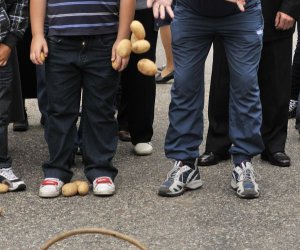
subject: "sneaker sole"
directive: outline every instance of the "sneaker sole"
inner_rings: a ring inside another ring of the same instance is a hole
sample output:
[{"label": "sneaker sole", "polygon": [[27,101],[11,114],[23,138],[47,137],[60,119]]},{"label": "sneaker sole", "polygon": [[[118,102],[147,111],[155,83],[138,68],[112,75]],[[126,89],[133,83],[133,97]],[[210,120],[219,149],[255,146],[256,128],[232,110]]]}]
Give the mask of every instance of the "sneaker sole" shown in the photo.
[{"label": "sneaker sole", "polygon": [[165,197],[176,197],[182,195],[185,191],[194,190],[201,188],[203,184],[202,180],[198,180],[196,181],[192,181],[194,182],[187,184],[186,187],[179,191],[175,193],[170,191],[168,188],[160,188],[158,192],[158,195]]},{"label": "sneaker sole", "polygon": [[95,196],[111,196],[115,194],[115,190],[114,192],[100,192],[102,193],[93,192]]},{"label": "sneaker sole", "polygon": [[231,186],[233,190],[235,190],[238,197],[248,199],[257,198],[261,195],[260,194],[259,192],[256,192],[252,189],[245,189],[243,193],[238,193],[237,191],[237,187],[238,189],[236,182],[233,180],[231,180]]},{"label": "sneaker sole", "polygon": [[39,192],[39,197],[44,198],[54,198],[60,196],[61,193],[56,194],[58,193],[53,194],[47,193]]},{"label": "sneaker sole", "polygon": [[26,190],[26,185],[25,184],[22,184],[18,185],[18,187],[13,189],[11,188],[9,188],[9,191],[12,192],[22,191]]}]

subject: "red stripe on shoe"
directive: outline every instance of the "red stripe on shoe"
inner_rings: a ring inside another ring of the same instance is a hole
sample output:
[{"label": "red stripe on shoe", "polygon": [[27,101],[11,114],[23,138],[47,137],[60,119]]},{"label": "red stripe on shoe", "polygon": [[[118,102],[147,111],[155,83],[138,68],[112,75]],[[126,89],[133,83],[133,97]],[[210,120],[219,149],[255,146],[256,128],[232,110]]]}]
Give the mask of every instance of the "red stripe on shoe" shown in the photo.
[{"label": "red stripe on shoe", "polygon": [[41,185],[45,186],[46,185],[54,185],[58,186],[58,182],[53,180],[45,180],[43,181],[42,181]]},{"label": "red stripe on shoe", "polygon": [[108,177],[101,177],[96,179],[96,184],[113,184],[110,178]]}]

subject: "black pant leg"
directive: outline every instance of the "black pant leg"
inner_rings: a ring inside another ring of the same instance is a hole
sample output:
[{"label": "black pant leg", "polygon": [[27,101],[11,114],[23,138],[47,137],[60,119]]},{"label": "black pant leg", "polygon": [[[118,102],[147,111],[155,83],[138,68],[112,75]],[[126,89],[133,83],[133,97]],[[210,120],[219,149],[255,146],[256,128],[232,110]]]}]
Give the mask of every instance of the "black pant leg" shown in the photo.
[{"label": "black pant leg", "polygon": [[224,47],[222,42],[220,38],[216,38],[213,43],[214,50],[212,72],[209,99],[208,115],[209,121],[209,126],[207,135],[206,146],[206,151],[215,153],[219,155],[223,155],[228,154],[229,147],[231,146],[231,142],[228,135],[229,129],[229,86],[230,78],[227,60]]},{"label": "black pant leg", "polygon": [[151,141],[153,134],[153,128],[155,101],[156,87],[155,80],[155,76],[147,76],[140,73],[137,68],[138,61],[143,58],[147,58],[155,62],[155,58],[157,37],[157,31],[154,31],[154,17],[151,9],[147,9],[143,10],[137,10],[135,14],[135,20],[139,20],[144,26],[146,33],[146,40],[148,40],[151,46],[150,50],[148,52],[141,54],[136,54],[132,53],[127,67],[121,75],[122,87],[127,94],[129,129],[131,136],[131,140],[134,145],[138,143]]},{"label": "black pant leg", "polygon": [[263,119],[261,131],[265,147],[265,153],[274,153],[285,150],[285,145],[287,136],[288,114],[288,109],[291,87],[291,74],[292,52],[292,37],[288,37],[280,40],[268,42],[264,42],[259,68],[258,75],[261,97]]}]

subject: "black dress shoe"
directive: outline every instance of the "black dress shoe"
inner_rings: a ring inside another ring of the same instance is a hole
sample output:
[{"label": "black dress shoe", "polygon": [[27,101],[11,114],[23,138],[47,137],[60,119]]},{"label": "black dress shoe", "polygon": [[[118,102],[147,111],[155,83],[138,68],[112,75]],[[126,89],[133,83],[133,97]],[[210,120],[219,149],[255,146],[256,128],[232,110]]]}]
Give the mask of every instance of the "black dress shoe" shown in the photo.
[{"label": "black dress shoe", "polygon": [[163,77],[162,78],[161,72],[156,75],[155,79],[156,83],[164,83],[168,82],[168,81],[173,79],[174,77],[174,71],[171,72],[165,76]]},{"label": "black dress shoe", "polygon": [[22,132],[27,131],[29,126],[27,117],[26,119],[23,119],[25,120],[19,122],[15,122],[13,125],[13,131]]},{"label": "black dress shoe", "polygon": [[118,136],[121,141],[123,141],[127,142],[131,141],[131,136],[129,132],[124,130],[120,130],[119,132],[118,130]]},{"label": "black dress shoe", "polygon": [[276,166],[285,167],[289,167],[290,165],[290,157],[284,152],[276,152],[278,153],[270,154],[264,154],[266,153],[261,154],[261,159],[267,161],[271,164]]},{"label": "black dress shoe", "polygon": [[222,161],[230,159],[230,155],[226,154],[227,155],[217,155],[212,152],[205,152],[205,153],[201,155],[198,159],[198,166],[209,166],[218,164],[221,160]]}]

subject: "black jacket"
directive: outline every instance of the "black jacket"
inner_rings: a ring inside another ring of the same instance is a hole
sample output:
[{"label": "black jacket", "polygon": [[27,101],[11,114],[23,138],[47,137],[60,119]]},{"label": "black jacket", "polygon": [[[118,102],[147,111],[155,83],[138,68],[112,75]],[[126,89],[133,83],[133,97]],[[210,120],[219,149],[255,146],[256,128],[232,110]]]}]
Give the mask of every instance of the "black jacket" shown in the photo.
[{"label": "black jacket", "polygon": [[286,31],[279,31],[275,29],[275,21],[276,15],[278,11],[282,12],[288,15],[293,17],[294,19],[299,20],[300,18],[300,0],[261,0],[265,28],[264,26],[264,41],[269,41],[276,40],[284,38],[291,36],[294,32],[294,28]]}]

